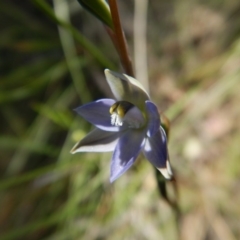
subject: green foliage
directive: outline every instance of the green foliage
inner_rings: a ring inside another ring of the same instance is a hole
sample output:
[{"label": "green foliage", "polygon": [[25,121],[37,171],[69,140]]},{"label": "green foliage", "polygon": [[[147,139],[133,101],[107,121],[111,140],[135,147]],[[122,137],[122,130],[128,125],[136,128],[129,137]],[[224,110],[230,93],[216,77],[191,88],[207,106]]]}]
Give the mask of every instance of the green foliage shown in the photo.
[{"label": "green foliage", "polygon": [[[90,126],[71,110],[91,100],[110,96],[104,77],[104,68],[121,71],[115,51],[101,24],[93,20],[91,15],[85,13],[76,1],[56,0],[51,2],[42,0],[20,1],[0,1],[0,80],[0,133],[0,169],[1,173],[0,190],[0,239],[46,239],[50,240],[69,239],[137,239],[141,240],[170,239],[220,239],[235,240],[240,238],[239,222],[240,210],[239,176],[240,170],[239,164],[240,118],[239,104],[240,100],[239,70],[240,48],[239,1],[222,1],[221,6],[214,0],[206,2],[198,1],[149,1],[148,28],[148,44],[149,78],[151,97],[158,106],[171,119],[171,128],[169,141],[170,159],[175,170],[179,188],[179,204],[181,211],[181,223],[177,229],[173,211],[158,195],[154,172],[148,163],[140,157],[134,167],[112,185],[109,182],[109,167],[111,154],[81,153],[73,155],[69,153],[73,145],[89,131]],[[132,17],[131,3],[124,1],[118,1],[121,10],[120,15],[123,27],[130,42],[129,49],[132,53],[132,29],[129,21]],[[171,185],[167,184],[172,198]],[[61,10],[60,4],[67,6]]]}]

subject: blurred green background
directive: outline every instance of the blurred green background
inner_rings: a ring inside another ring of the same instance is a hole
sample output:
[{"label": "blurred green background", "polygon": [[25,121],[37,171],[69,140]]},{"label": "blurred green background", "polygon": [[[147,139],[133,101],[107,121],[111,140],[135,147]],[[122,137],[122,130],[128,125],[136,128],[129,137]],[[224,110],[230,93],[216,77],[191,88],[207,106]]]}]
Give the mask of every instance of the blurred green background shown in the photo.
[{"label": "blurred green background", "polygon": [[[177,227],[173,210],[159,197],[154,172],[150,164],[141,156],[135,166],[113,184],[109,184],[109,170],[111,154],[84,153],[72,155],[69,152],[73,145],[87,133],[91,126],[71,110],[78,106],[99,98],[112,96],[105,81],[103,71],[106,67],[122,73],[116,52],[104,28],[100,22],[80,7],[77,0],[56,0],[52,1],[36,0],[26,1],[10,0],[0,2],[0,169],[1,173],[0,188],[0,239],[33,239],[64,240],[78,239],[99,240],[103,239],[146,240],[164,239],[205,240],[240,240],[240,70],[240,2],[236,0],[216,0],[148,1],[147,18],[147,56],[150,91],[153,100],[172,122],[169,144],[171,163],[176,172],[179,190],[178,202],[182,213]],[[133,37],[134,1],[118,1],[122,23],[129,45],[129,51],[133,57]]]}]

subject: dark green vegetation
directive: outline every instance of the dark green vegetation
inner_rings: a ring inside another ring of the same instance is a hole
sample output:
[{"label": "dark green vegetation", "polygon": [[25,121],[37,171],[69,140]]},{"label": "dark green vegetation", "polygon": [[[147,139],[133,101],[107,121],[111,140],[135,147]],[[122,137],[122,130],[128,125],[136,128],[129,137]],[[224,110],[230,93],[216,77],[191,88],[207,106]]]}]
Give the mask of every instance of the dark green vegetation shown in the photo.
[{"label": "dark green vegetation", "polygon": [[[240,105],[240,4],[238,0],[212,1],[149,1],[147,32],[148,61],[150,92],[153,100],[171,121],[169,146],[171,161],[176,173],[179,190],[179,204],[182,214],[179,225],[180,232],[177,231],[173,210],[158,196],[154,172],[149,164],[140,158],[134,167],[112,185],[109,182],[109,167],[111,154],[100,154],[92,153],[71,155],[69,152],[73,145],[88,132],[91,126],[74,113],[72,109],[91,100],[111,96],[105,81],[103,71],[106,67],[121,72],[118,57],[101,23],[80,7],[77,1],[46,1],[42,0],[22,1],[0,1],[0,168],[1,173],[0,190],[0,239],[47,239],[51,240],[70,239],[124,239],[153,240],[157,239],[212,240],[240,240],[239,220],[240,216]],[[129,51],[133,52],[133,1],[119,1],[121,19],[129,45]]]}]

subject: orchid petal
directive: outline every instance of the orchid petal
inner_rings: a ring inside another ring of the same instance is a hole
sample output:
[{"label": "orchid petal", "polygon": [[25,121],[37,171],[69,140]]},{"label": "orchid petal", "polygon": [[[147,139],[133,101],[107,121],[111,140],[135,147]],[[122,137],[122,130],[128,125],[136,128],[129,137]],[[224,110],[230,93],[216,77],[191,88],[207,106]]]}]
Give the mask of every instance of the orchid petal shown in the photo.
[{"label": "orchid petal", "polygon": [[113,182],[129,169],[132,166],[140,152],[144,144],[145,140],[144,136],[144,132],[140,131],[127,131],[126,133],[121,136],[115,150],[113,154],[111,165],[111,173],[110,182]]},{"label": "orchid petal", "polygon": [[160,127],[159,131],[152,136],[151,138],[147,138],[143,149],[144,154],[147,159],[162,173],[165,178],[170,179],[171,179],[172,175],[172,173],[170,165],[168,158],[167,142],[167,138],[165,133],[162,127]]},{"label": "orchid petal", "polygon": [[112,92],[117,100],[119,101],[121,100],[128,101],[141,109],[145,108],[144,107],[144,102],[149,99],[149,95],[148,94],[140,82],[133,78],[125,74],[116,73],[116,72],[106,69],[105,71],[105,75]]},{"label": "orchid petal", "polygon": [[146,101],[145,103],[146,105],[146,109],[148,120],[147,131],[147,135],[148,137],[152,137],[157,131],[159,131],[160,122],[160,118],[157,107],[155,104],[150,101]]},{"label": "orchid petal", "polygon": [[86,104],[75,109],[76,112],[92,124],[96,126],[98,128],[107,131],[115,132],[120,130],[120,128],[112,125],[111,122],[111,116],[109,112],[110,107],[115,103],[115,100],[111,99],[101,99],[87,104]]},{"label": "orchid petal", "polygon": [[166,179],[170,179],[168,180],[172,179],[173,175],[169,160],[167,160],[166,165],[166,167],[164,168],[158,168],[158,169],[165,178]]},{"label": "orchid petal", "polygon": [[114,150],[116,146],[118,139],[121,134],[121,132],[109,132],[101,130],[97,128],[93,130],[72,148],[71,153],[73,154],[77,152],[110,152]]}]

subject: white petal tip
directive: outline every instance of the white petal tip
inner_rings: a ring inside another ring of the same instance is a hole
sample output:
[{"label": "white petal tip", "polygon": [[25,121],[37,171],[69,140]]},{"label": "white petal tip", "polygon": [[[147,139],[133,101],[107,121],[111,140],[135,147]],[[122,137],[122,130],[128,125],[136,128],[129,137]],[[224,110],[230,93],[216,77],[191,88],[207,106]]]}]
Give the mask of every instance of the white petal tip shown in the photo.
[{"label": "white petal tip", "polygon": [[171,163],[167,160],[166,164],[168,172],[169,172],[172,177],[173,175],[173,174],[170,164]]},{"label": "white petal tip", "polygon": [[110,183],[112,184],[115,180],[116,179],[111,179],[110,177]]},{"label": "white petal tip", "polygon": [[74,148],[70,150],[71,155],[72,154],[75,154],[76,153],[76,149]]},{"label": "white petal tip", "polygon": [[78,152],[82,152],[80,150],[81,145],[78,143],[80,142],[76,143],[70,151],[71,154],[74,154]]},{"label": "white petal tip", "polygon": [[110,74],[108,73],[112,72],[108,69],[105,69],[104,72],[106,76]]},{"label": "white petal tip", "polygon": [[167,161],[166,164],[166,168],[158,168],[158,169],[164,177],[166,179],[171,180],[173,176],[173,175],[169,161]]},{"label": "white petal tip", "polygon": [[110,179],[110,183],[112,183],[120,177],[118,176],[111,176]]}]

